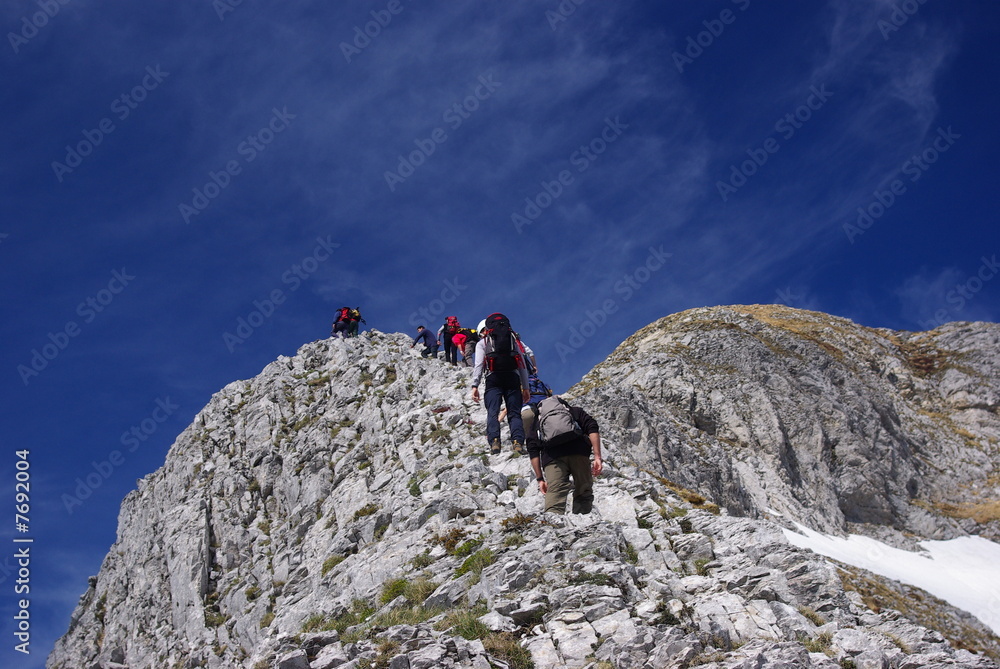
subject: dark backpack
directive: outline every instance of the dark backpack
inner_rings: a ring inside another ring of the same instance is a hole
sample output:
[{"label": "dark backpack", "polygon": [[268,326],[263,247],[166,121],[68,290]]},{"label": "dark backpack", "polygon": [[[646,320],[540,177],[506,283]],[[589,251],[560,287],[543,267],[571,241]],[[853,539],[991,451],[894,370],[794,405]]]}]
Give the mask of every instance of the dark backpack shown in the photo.
[{"label": "dark backpack", "polygon": [[568,403],[558,396],[553,396],[542,400],[536,407],[539,438],[548,446],[559,445],[573,440],[583,435],[583,430],[573,417]]},{"label": "dark backpack", "polygon": [[485,343],[486,354],[485,359],[486,368],[492,372],[514,372],[522,366],[521,357],[519,353],[519,344],[507,318],[503,314],[495,313],[486,318]]},{"label": "dark backpack", "polygon": [[444,333],[453,334],[458,333],[461,328],[458,318],[454,316],[450,316],[446,318]]}]

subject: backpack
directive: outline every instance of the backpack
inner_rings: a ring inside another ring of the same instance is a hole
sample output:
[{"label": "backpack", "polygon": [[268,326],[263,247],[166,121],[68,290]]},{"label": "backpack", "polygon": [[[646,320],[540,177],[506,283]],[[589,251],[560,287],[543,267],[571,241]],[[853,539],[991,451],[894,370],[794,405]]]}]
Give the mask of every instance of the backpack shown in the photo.
[{"label": "backpack", "polygon": [[529,403],[537,403],[544,399],[552,396],[552,390],[534,374],[529,374],[529,390],[530,396]]},{"label": "backpack", "polygon": [[573,417],[568,403],[558,396],[552,396],[543,400],[537,404],[537,421],[539,438],[549,446],[559,445],[573,440],[583,435],[583,430]]},{"label": "backpack", "polygon": [[356,308],[349,310],[349,316],[351,320],[360,320],[360,311]]},{"label": "backpack", "polygon": [[337,318],[335,319],[335,323],[338,322],[348,320],[350,310],[348,307],[344,307],[339,309]]},{"label": "backpack", "polygon": [[515,371],[523,365],[518,346],[516,335],[512,330],[508,319],[503,314],[495,313],[486,318],[485,343],[485,364],[487,369],[492,372],[510,372]]},{"label": "backpack", "polygon": [[457,333],[461,329],[460,324],[458,318],[454,316],[450,316],[446,318],[445,327],[444,331],[449,334],[453,334]]}]

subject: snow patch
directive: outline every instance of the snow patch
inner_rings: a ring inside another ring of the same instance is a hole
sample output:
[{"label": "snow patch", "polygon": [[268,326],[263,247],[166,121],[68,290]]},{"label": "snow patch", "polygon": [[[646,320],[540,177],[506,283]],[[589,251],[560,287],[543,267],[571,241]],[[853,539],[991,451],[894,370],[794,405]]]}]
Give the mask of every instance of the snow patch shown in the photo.
[{"label": "snow patch", "polygon": [[975,616],[1000,636],[1000,545],[981,537],[963,537],[946,541],[924,541],[918,542],[925,553],[919,554],[895,548],[868,537],[850,534],[847,538],[824,535],[796,523],[799,532],[783,529],[784,534],[791,544],[898,581],[920,588]]}]

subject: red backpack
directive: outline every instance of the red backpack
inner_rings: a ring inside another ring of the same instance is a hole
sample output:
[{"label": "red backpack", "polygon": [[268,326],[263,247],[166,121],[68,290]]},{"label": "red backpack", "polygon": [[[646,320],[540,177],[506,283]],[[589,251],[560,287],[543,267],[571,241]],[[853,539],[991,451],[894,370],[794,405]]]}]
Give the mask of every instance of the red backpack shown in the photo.
[{"label": "red backpack", "polygon": [[449,334],[453,334],[458,332],[461,328],[458,318],[454,316],[450,316],[446,318],[445,327],[445,332]]}]

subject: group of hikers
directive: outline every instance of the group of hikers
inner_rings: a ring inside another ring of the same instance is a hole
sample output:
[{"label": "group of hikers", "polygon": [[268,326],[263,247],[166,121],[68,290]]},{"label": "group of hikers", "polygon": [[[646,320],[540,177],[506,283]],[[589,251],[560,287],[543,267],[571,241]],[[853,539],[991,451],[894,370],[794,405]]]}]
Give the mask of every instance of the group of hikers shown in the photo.
[{"label": "group of hikers", "polygon": [[[421,356],[437,358],[443,344],[445,364],[472,367],[471,398],[477,403],[483,401],[487,410],[486,435],[490,455],[502,453],[501,422],[506,419],[510,432],[511,449],[516,455],[529,455],[532,472],[544,497],[545,512],[565,513],[569,494],[573,493],[572,513],[590,513],[593,507],[593,478],[603,471],[599,425],[584,409],[571,405],[553,393],[550,387],[539,378],[535,355],[512,328],[507,317],[495,312],[479,322],[475,329],[463,327],[456,316],[448,316],[435,334],[424,325],[419,325],[410,347],[422,344]],[[357,322],[364,322],[358,310],[343,308],[338,313],[333,330],[334,336],[356,336]]]},{"label": "group of hikers", "polygon": [[358,337],[359,323],[367,323],[361,316],[359,308],[351,308],[346,306],[337,310],[332,327],[331,336],[344,338],[349,337]]},{"label": "group of hikers", "polygon": [[[486,437],[490,454],[495,455],[502,453],[501,421],[507,419],[512,451],[518,455],[527,454],[540,491],[544,496],[544,511],[565,514],[569,493],[573,493],[572,512],[586,514],[593,509],[593,478],[603,471],[599,425],[584,409],[571,405],[554,393],[538,376],[537,362],[531,349],[523,343],[505,315],[495,312],[479,322],[475,329],[462,327],[457,316],[448,316],[435,334],[424,325],[419,325],[411,346],[423,344],[422,356],[436,358],[443,343],[445,363],[453,365],[461,364],[472,368],[471,399],[477,403],[483,401],[487,410]],[[331,335],[337,337],[357,337],[358,324],[365,322],[357,308],[344,307],[338,310]]]}]

